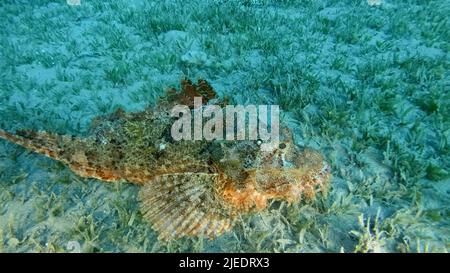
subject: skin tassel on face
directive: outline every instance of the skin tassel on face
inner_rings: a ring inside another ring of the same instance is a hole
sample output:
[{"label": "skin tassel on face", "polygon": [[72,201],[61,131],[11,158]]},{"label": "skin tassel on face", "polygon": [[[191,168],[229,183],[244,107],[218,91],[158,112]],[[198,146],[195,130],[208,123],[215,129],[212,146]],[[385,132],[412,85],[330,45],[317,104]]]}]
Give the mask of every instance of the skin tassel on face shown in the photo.
[{"label": "skin tassel on face", "polygon": [[326,193],[330,179],[330,168],[318,151],[307,148],[301,148],[295,145],[291,134],[288,129],[283,130],[282,142],[271,151],[261,150],[261,141],[173,141],[170,137],[170,128],[174,121],[170,114],[172,107],[177,104],[192,106],[194,97],[202,97],[204,103],[218,99],[213,89],[204,79],[195,84],[188,80],[182,80],[180,93],[171,88],[155,107],[134,113],[126,113],[120,109],[110,115],[98,117],[93,120],[89,136],[84,137],[61,135],[46,132],[23,130],[13,134],[0,130],[0,137],[6,140],[61,162],[81,177],[98,179],[104,181],[117,181],[124,180],[141,186],[139,197],[143,216],[158,233],[160,239],[165,240],[187,236],[202,236],[210,238],[216,237],[231,229],[239,214],[261,211],[267,208],[270,200],[286,201],[291,204],[300,202],[301,199],[313,199],[318,191]]}]

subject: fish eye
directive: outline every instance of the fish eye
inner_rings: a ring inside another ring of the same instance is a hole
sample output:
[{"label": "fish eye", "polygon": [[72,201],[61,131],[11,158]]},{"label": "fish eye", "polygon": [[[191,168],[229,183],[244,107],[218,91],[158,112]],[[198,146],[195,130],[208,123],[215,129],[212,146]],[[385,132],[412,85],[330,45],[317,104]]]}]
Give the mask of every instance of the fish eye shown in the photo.
[{"label": "fish eye", "polygon": [[285,149],[286,148],[286,144],[285,143],[281,143],[280,145],[279,143],[279,149]]},{"label": "fish eye", "polygon": [[259,146],[264,142],[260,139],[258,139],[256,142],[257,145]]}]

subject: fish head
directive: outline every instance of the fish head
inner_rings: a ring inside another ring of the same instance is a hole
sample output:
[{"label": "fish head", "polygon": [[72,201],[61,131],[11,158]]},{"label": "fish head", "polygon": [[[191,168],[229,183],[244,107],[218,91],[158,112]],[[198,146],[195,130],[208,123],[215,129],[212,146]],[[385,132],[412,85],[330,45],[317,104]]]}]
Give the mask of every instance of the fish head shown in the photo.
[{"label": "fish head", "polygon": [[331,176],[331,168],[320,152],[314,149],[299,146],[294,143],[291,132],[287,131],[280,142],[271,150],[266,150],[261,152],[260,164],[255,173],[256,188],[260,193],[264,194],[270,199],[280,199],[292,202],[298,202],[303,195],[308,199],[312,199],[319,190],[326,194]]}]

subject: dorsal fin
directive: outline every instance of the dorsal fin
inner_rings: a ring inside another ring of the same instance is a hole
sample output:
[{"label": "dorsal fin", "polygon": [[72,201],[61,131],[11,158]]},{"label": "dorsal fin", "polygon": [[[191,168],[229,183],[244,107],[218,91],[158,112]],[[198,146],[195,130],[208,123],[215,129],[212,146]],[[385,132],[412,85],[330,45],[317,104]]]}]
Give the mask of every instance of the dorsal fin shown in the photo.
[{"label": "dorsal fin", "polygon": [[207,104],[209,101],[217,98],[217,95],[210,84],[205,80],[199,79],[196,85],[188,79],[181,79],[181,88],[180,93],[174,88],[167,90],[165,100],[171,104],[178,104],[185,105],[192,109],[194,106],[194,97],[202,97],[202,104]]}]

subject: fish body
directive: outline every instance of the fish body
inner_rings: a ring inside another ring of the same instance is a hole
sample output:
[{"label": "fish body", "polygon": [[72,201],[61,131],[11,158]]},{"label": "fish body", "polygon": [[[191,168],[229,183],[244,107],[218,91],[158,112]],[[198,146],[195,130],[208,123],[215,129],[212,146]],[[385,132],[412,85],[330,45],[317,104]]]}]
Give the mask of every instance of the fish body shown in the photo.
[{"label": "fish body", "polygon": [[302,196],[312,199],[317,191],[326,192],[330,178],[330,169],[318,151],[296,146],[289,131],[285,130],[279,145],[268,151],[261,149],[261,141],[246,140],[240,141],[173,140],[169,132],[174,120],[170,113],[171,107],[175,104],[183,103],[192,107],[193,98],[200,95],[206,103],[216,97],[212,88],[206,81],[200,80],[195,84],[183,79],[180,93],[172,88],[157,106],[135,113],[126,113],[120,109],[110,115],[99,117],[93,120],[90,132],[87,137],[61,135],[45,132],[23,130],[13,134],[0,130],[0,137],[16,144],[64,163],[75,173],[81,177],[98,179],[104,181],[117,181],[124,180],[142,186],[139,195],[143,217],[149,221],[161,239],[178,238],[184,236],[202,236],[213,238],[232,228],[239,214],[260,211],[266,208],[270,199],[283,200],[292,203],[299,202]]}]

